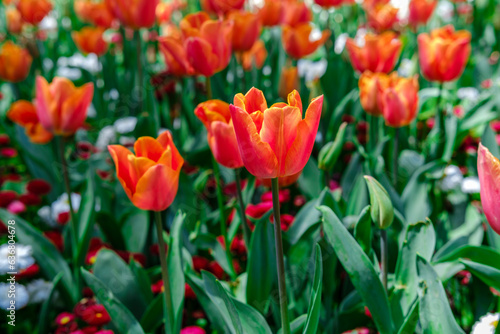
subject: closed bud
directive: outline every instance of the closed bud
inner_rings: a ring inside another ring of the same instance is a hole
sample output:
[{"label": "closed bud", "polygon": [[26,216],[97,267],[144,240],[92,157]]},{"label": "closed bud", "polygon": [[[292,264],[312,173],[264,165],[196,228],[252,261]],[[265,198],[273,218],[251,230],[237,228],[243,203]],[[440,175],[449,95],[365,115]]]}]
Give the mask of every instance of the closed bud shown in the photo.
[{"label": "closed bud", "polygon": [[331,170],[334,166],[342,150],[344,142],[344,139],[347,123],[343,122],[341,125],[337,133],[335,140],[326,144],[319,152],[319,168],[323,170]]},{"label": "closed bud", "polygon": [[370,196],[371,212],[371,216],[374,223],[381,229],[386,229],[392,224],[394,217],[394,209],[391,201],[387,192],[383,187],[377,180],[370,176],[364,176],[367,184]]}]

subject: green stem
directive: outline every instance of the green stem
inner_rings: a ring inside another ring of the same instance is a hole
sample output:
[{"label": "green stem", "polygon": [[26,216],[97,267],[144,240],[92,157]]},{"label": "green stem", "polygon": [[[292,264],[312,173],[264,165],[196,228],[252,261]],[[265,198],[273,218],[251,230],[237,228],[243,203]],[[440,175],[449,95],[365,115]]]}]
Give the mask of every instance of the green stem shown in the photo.
[{"label": "green stem", "polygon": [[58,141],[59,147],[60,160],[62,171],[63,181],[65,189],[68,199],[69,206],[70,230],[70,234],[72,242],[72,248],[73,269],[76,282],[79,288],[80,280],[79,281],[80,272],[78,266],[77,252],[78,248],[78,243],[77,232],[78,234],[77,224],[73,207],[72,203],[71,192],[71,188],[68,169],[67,162],[65,156],[65,152],[64,137],[60,136],[57,141]]},{"label": "green stem", "polygon": [[141,38],[140,31],[138,30],[136,31],[135,32],[135,37],[137,56],[137,81],[139,89],[138,104],[138,112],[139,114],[142,110],[142,104],[144,96],[143,75],[142,52]]},{"label": "green stem", "polygon": [[440,107],[442,99],[443,83],[440,83],[438,89],[438,96],[436,106],[436,112],[437,122],[436,126],[438,127],[438,141],[436,151],[436,158],[441,158],[444,152],[444,143],[446,138],[445,117],[444,113]]},{"label": "green stem", "polygon": [[207,99],[210,100],[213,98],[212,91],[211,81],[210,77],[206,77],[206,91]]},{"label": "green stem", "polygon": [[167,263],[167,254],[168,250],[165,249],[165,242],[163,238],[163,233],[161,212],[155,210],[155,223],[156,227],[159,246],[159,253],[162,276],[163,282],[163,286],[164,300],[166,308],[166,312],[164,312],[165,325],[166,329],[166,333],[173,333],[174,316],[173,305],[171,296],[171,292],[170,281]]},{"label": "green stem", "polygon": [[279,185],[278,178],[272,178],[272,193],[274,217],[275,244],[276,250],[276,256],[278,280],[280,304],[282,331],[283,334],[291,334],[288,312],[288,310],[285,270],[281,230],[279,196]]},{"label": "green stem", "polygon": [[387,231],[385,230],[380,230],[380,236],[381,258],[381,271],[382,281],[384,288],[387,293],[387,285],[388,263],[388,252],[387,235]]},{"label": "green stem", "polygon": [[396,191],[397,191],[398,171],[398,162],[399,152],[398,154],[399,148],[399,128],[395,128],[394,130],[393,155],[393,185]]},{"label": "green stem", "polygon": [[230,242],[228,239],[226,220],[225,211],[224,199],[223,194],[221,183],[220,172],[218,164],[214,157],[212,157],[214,176],[216,183],[216,188],[218,205],[220,216],[220,224],[221,236],[223,237],[224,241],[227,260],[231,278],[234,279],[236,278],[236,274],[233,265],[232,257],[230,247]]},{"label": "green stem", "polygon": [[247,247],[248,250],[250,246],[250,242],[251,232],[249,226],[248,227],[245,211],[245,205],[243,199],[241,185],[241,179],[240,174],[241,170],[242,169],[239,168],[235,169],[235,176],[237,192],[237,196],[239,209],[240,218],[242,226],[243,234],[246,247]]}]

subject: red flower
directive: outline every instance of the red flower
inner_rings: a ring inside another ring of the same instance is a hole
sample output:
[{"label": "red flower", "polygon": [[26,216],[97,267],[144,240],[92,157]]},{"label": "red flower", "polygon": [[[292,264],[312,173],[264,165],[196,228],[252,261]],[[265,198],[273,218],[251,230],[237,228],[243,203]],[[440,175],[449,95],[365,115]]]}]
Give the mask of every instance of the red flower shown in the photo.
[{"label": "red flower", "polygon": [[40,270],[39,265],[37,265],[36,263],[26,268],[20,270],[16,276],[16,280],[21,280],[19,279],[27,278],[35,276],[39,273]]},{"label": "red flower", "polygon": [[17,156],[18,154],[17,150],[13,148],[10,147],[0,148],[0,155],[7,158],[13,158]]},{"label": "red flower", "polygon": [[196,295],[191,287],[186,283],[185,284],[185,298],[188,299],[196,299]]},{"label": "red flower", "polygon": [[42,233],[44,234],[43,235],[53,243],[60,252],[63,252],[64,248],[64,242],[63,237],[61,232],[57,231],[46,231]]},{"label": "red flower", "polygon": [[[281,203],[288,202],[290,199],[290,190],[288,189],[280,189],[279,192],[279,202]],[[269,191],[262,194],[261,199],[262,202],[272,202],[272,191]]]},{"label": "red flower", "polygon": [[62,212],[58,214],[57,219],[57,223],[61,225],[66,225],[68,223],[69,219],[69,211],[65,212]]},{"label": "red flower", "polygon": [[245,211],[246,215],[254,219],[259,219],[267,212],[273,207],[273,205],[272,201],[267,201],[255,205],[249,204],[246,209]]},{"label": "red flower", "polygon": [[36,195],[40,195],[41,196],[50,193],[51,189],[51,185],[46,181],[42,179],[34,179],[27,183],[26,190],[31,193]]},{"label": "red flower", "polygon": [[71,313],[67,312],[62,312],[57,316],[55,321],[57,325],[61,326],[65,326],[74,321],[75,319],[75,315]]},{"label": "red flower", "polygon": [[205,330],[200,327],[196,326],[191,326],[183,328],[180,332],[180,334],[204,334],[206,333]]},{"label": "red flower", "polygon": [[4,191],[0,191],[0,207],[5,208],[17,198],[17,193],[11,190],[2,190]]},{"label": "red flower", "polygon": [[193,263],[193,267],[195,271],[199,272],[202,270],[207,270],[209,265],[209,260],[200,256],[193,256],[192,259]]},{"label": "red flower", "polygon": [[155,284],[154,282],[151,286],[151,289],[154,294],[158,294],[162,292],[163,292],[163,280],[159,279]]},{"label": "red flower", "polygon": [[24,194],[19,197],[19,201],[20,201],[27,206],[33,206],[41,204],[41,199],[40,197],[36,195],[31,193],[26,193],[28,194]]},{"label": "red flower", "polygon": [[8,145],[10,143],[10,139],[8,135],[6,134],[0,134],[0,146]]},{"label": "red flower", "polygon": [[215,261],[213,261],[209,263],[208,267],[208,271],[210,272],[219,279],[221,279],[224,277],[225,273],[221,266]]},{"label": "red flower", "polygon": [[97,326],[103,326],[111,321],[110,317],[104,306],[99,304],[96,304],[89,307],[82,311],[81,315],[81,319],[90,325]]}]

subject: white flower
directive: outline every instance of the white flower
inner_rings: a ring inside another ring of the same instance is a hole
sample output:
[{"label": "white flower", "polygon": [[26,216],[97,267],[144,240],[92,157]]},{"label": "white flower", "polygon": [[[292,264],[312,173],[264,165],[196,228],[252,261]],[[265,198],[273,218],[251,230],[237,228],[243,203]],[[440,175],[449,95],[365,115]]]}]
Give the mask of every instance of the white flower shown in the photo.
[{"label": "white flower", "polygon": [[135,128],[137,123],[137,119],[138,118],[130,116],[132,117],[127,117],[116,120],[114,124],[115,131],[121,134],[132,132]]},{"label": "white flower", "polygon": [[99,149],[102,150],[106,150],[107,146],[116,140],[116,133],[114,127],[115,126],[109,125],[101,129],[97,138],[95,146]]},{"label": "white flower", "polygon": [[462,180],[461,188],[462,192],[470,194],[479,193],[480,191],[480,183],[478,177],[467,177]]},{"label": "white flower", "polygon": [[343,33],[336,37],[335,42],[334,50],[336,54],[340,54],[344,50],[346,42],[349,36],[347,33]]},{"label": "white flower", "polygon": [[[14,249],[16,253],[11,253],[12,249],[9,249],[9,244],[6,243],[0,246],[0,274],[3,275],[7,274],[9,272],[17,272],[21,269],[24,269],[34,264],[35,260],[32,256],[32,249],[30,245],[24,245],[17,243]],[[11,262],[8,258],[10,256],[15,256],[15,261],[12,263],[8,263]],[[12,264],[15,267],[11,268]]]},{"label": "white flower", "polygon": [[415,74],[415,65],[412,60],[408,59],[404,58],[406,59],[402,59],[398,69],[398,74],[403,77],[410,77],[414,72]]},{"label": "white flower", "polygon": [[64,77],[73,81],[78,80],[82,75],[81,70],[76,68],[64,67],[59,67],[56,72],[56,75],[60,77]]},{"label": "white flower", "polygon": [[26,287],[19,283],[15,283],[15,293],[13,298],[9,298],[9,292],[11,288],[10,283],[0,282],[0,308],[6,310],[10,305],[11,300],[15,300],[15,308],[20,309],[28,304],[29,296]]},{"label": "white flower", "polygon": [[125,146],[129,145],[133,145],[135,143],[136,139],[135,137],[127,136],[121,136],[119,140],[119,144]]},{"label": "white flower", "polygon": [[469,101],[475,102],[477,101],[479,97],[479,90],[473,87],[464,87],[457,90],[457,97],[462,100],[462,99],[471,100]]},{"label": "white flower", "polygon": [[463,180],[463,176],[458,166],[452,165],[450,165],[445,168],[444,172],[445,176],[441,181],[441,186],[440,186],[443,191],[450,191],[450,190],[458,188],[461,184]]},{"label": "white flower", "polygon": [[46,281],[42,279],[36,279],[29,283],[26,287],[29,294],[29,304],[36,303],[42,303],[48,298],[53,285],[52,282]]},{"label": "white flower", "polygon": [[51,15],[48,15],[43,18],[43,19],[39,24],[38,26],[40,30],[56,30],[57,28],[57,19]]},{"label": "white flower", "polygon": [[472,329],[471,334],[494,334],[499,321],[500,315],[500,313],[491,314],[493,313],[487,313],[487,314],[483,316],[473,325]]},{"label": "white flower", "polygon": [[328,64],[325,58],[318,61],[314,62],[310,60],[304,59],[299,60],[297,65],[298,69],[298,73],[300,77],[305,77],[305,82],[309,82],[322,77],[326,71],[326,69]]},{"label": "white flower", "polygon": [[439,1],[435,11],[437,16],[441,18],[443,21],[448,22],[452,19],[454,10],[454,7],[452,3],[448,1]]},{"label": "white flower", "polygon": [[[38,210],[38,214],[46,224],[52,227],[57,226],[57,219],[60,213],[69,212],[70,208],[67,193],[63,193],[55,202],[52,203],[50,207],[45,206]],[[81,201],[81,195],[76,193],[71,193],[71,200],[74,212],[77,212]]]}]

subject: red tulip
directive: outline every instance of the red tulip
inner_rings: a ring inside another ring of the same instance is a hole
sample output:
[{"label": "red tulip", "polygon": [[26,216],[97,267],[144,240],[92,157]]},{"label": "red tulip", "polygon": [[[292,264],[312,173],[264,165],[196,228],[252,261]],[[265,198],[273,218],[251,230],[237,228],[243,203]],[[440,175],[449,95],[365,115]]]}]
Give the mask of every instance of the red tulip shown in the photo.
[{"label": "red tulip", "polygon": [[106,0],[106,3],[111,11],[120,21],[125,26],[134,29],[149,28],[154,25],[156,18],[156,7],[160,0]]},{"label": "red tulip", "polygon": [[7,117],[12,121],[17,124],[25,128],[25,132],[28,137],[30,141],[36,144],[44,144],[52,140],[53,134],[45,129],[40,122],[37,113],[35,106],[31,103],[27,101],[23,100],[19,100],[11,105],[10,109],[7,113]]},{"label": "red tulip", "polygon": [[496,233],[500,234],[500,208],[498,200],[500,199],[500,162],[496,157],[491,154],[489,150],[480,143],[478,153],[478,165],[477,165],[480,184],[480,189],[481,201],[484,213],[491,227]]},{"label": "red tulip", "polygon": [[377,5],[374,7],[366,9],[368,25],[378,32],[382,32],[387,30],[391,30],[398,21],[397,15],[398,13],[398,9],[389,4],[385,4],[381,5]]},{"label": "red tulip", "polygon": [[420,24],[425,25],[429,19],[432,15],[437,4],[437,0],[411,0],[409,4],[409,16],[408,20],[410,25],[414,27],[418,26]]},{"label": "red tulip", "polygon": [[24,22],[19,11],[14,7],[8,7],[5,12],[7,24],[7,29],[10,33],[14,34],[18,34],[21,33],[24,25]]},{"label": "red tulip", "polygon": [[161,134],[157,139],[150,137],[142,137],[137,140],[134,145],[135,155],[126,148],[120,145],[111,145],[107,147],[110,152],[116,167],[117,176],[127,195],[134,205],[143,210],[163,211],[170,206],[176,196],[181,168],[184,162],[173,142],[170,132],[166,131]]},{"label": "red tulip", "polygon": [[229,104],[220,100],[209,100],[198,105],[195,110],[196,116],[202,121],[206,128],[208,133],[207,137],[209,145],[217,162],[228,168],[238,168],[244,166],[240,154],[229,109]]},{"label": "red tulip", "polygon": [[52,4],[50,0],[17,0],[17,8],[22,16],[23,20],[31,24],[36,25],[41,22],[46,15],[52,10]]},{"label": "red tulip", "polygon": [[267,27],[275,26],[280,24],[281,22],[284,11],[284,0],[264,0],[264,3],[262,7],[259,11],[258,14],[260,18],[263,25]]},{"label": "red tulip", "polygon": [[298,68],[295,66],[288,67],[282,67],[281,74],[278,89],[278,94],[282,99],[286,99],[289,94],[293,91],[299,89],[299,83]]},{"label": "red tulip", "polygon": [[92,0],[76,0],[74,3],[74,10],[79,19],[85,22],[87,22],[99,27],[110,28],[115,20],[114,16],[107,4],[102,0],[102,2],[96,2]]},{"label": "red tulip", "polygon": [[302,58],[311,54],[317,50],[319,46],[323,45],[330,36],[331,32],[327,30],[323,31],[321,37],[315,40],[311,40],[311,34],[313,27],[308,23],[304,23],[293,27],[286,25],[282,27],[282,39],[284,48],[288,55],[289,55],[293,58],[298,59]]},{"label": "red tulip", "polygon": [[98,56],[102,56],[107,52],[108,46],[103,38],[104,28],[83,27],[79,32],[75,31],[72,32],[72,36],[73,40],[80,51],[85,54],[93,53]]},{"label": "red tulip", "polygon": [[0,49],[0,79],[10,82],[16,83],[25,80],[29,73],[33,59],[27,50],[17,45],[10,41],[6,41]]},{"label": "red tulip", "polygon": [[94,91],[94,87],[92,83],[88,83],[80,87],[75,87],[73,83],[68,79],[56,76],[50,85],[43,77],[39,76],[36,81],[36,107],[38,118],[45,129],[56,135],[61,135],[65,136],[74,134],[83,124],[86,118],[87,110],[91,103]]},{"label": "red tulip", "polygon": [[419,87],[417,75],[411,78],[405,78],[399,77],[396,73],[392,73],[388,79],[387,88],[380,85],[378,94],[382,96],[379,101],[379,108],[382,112],[386,125],[393,127],[400,127],[409,125],[414,120],[416,116],[418,104],[418,93]]},{"label": "red tulip", "polygon": [[418,37],[418,46],[420,66],[424,77],[430,81],[446,82],[455,80],[460,77],[465,68],[467,62],[471,51],[471,36],[470,32],[463,30],[455,32],[453,26],[450,25],[434,30],[429,34],[421,33]]},{"label": "red tulip", "polygon": [[232,47],[234,51],[246,51],[250,50],[259,37],[261,28],[261,24],[258,15],[250,12],[238,11],[229,12],[228,19],[234,22],[233,30],[238,33],[234,33],[232,37]]},{"label": "red tulip", "polygon": [[258,69],[261,69],[266,59],[268,54],[263,41],[258,39],[254,44],[251,49],[238,55],[237,56],[242,66],[245,71],[250,71],[254,66]]},{"label": "red tulip", "polygon": [[361,73],[365,71],[389,73],[393,69],[401,51],[401,42],[396,38],[396,34],[392,32],[385,32],[379,35],[367,33],[364,38],[365,42],[363,46],[358,46],[353,39],[347,39],[346,46],[353,67],[357,71]]},{"label": "red tulip", "polygon": [[237,94],[234,99],[234,105],[230,105],[230,110],[243,163],[250,173],[260,178],[273,178],[287,176],[295,174],[302,170],[310,157],[319,125],[323,100],[323,96],[313,99],[308,108],[304,119],[302,119],[302,103],[297,90],[288,95],[288,103],[277,103],[268,108],[263,92],[253,87],[246,95]]}]

